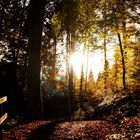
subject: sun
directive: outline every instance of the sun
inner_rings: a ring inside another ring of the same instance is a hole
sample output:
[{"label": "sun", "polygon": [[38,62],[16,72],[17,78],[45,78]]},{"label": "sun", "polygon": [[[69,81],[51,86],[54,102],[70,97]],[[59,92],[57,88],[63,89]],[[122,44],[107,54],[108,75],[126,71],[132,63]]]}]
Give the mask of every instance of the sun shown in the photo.
[{"label": "sun", "polygon": [[78,78],[80,78],[81,74],[81,70],[82,64],[83,63],[84,68],[83,72],[84,70],[84,75],[86,75],[86,72],[87,71],[88,76],[91,70],[92,70],[94,77],[95,82],[98,78],[98,75],[100,71],[103,71],[103,61],[102,56],[103,56],[100,52],[96,51],[98,52],[92,53],[88,56],[88,69],[86,70],[87,66],[87,57],[85,56],[83,56],[83,52],[75,52],[70,58],[70,62],[77,77]]},{"label": "sun", "polygon": [[[96,82],[98,78],[99,73],[103,71],[104,71],[104,51],[100,49],[95,50],[93,51],[89,51],[88,56],[88,72],[86,68],[87,64],[87,50],[84,56],[83,53],[84,44],[80,44],[76,46],[75,45],[75,49],[77,47],[76,51],[74,51],[74,52],[70,57],[70,59],[69,64],[72,65],[74,73],[75,73],[75,75],[79,80],[81,76],[81,68],[83,63],[84,70],[83,68],[84,75],[86,75],[86,70],[88,76],[91,70],[93,73],[95,83]],[[109,65],[111,68],[114,63],[114,50],[112,46],[114,45],[111,45],[107,47],[107,59],[109,63]],[[67,67],[66,62],[65,64],[63,60],[63,62],[61,66],[63,67],[61,68],[63,72],[61,73],[64,74],[65,74],[67,70],[66,71]],[[64,60],[63,58],[61,59]],[[61,48],[62,50],[62,47]]]},{"label": "sun", "polygon": [[80,78],[81,72],[82,62],[83,60],[82,53],[77,53],[79,52],[75,53],[72,55],[71,54],[70,61],[70,62],[77,77],[78,78]]}]

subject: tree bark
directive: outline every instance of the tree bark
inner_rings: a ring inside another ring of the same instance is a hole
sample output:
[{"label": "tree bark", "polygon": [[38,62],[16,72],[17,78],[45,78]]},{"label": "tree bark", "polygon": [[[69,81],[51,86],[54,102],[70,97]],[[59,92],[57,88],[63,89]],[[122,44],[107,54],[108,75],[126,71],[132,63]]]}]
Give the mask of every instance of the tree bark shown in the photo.
[{"label": "tree bark", "polygon": [[85,80],[85,89],[84,92],[86,96],[87,88],[87,84],[88,76],[88,72],[89,66],[88,68],[89,58],[89,45],[87,43],[87,48],[86,61],[86,71],[85,75],[86,73]]},{"label": "tree bark", "polygon": [[107,54],[106,50],[107,52],[106,45],[106,30],[105,28],[105,32],[104,43],[104,74],[105,72],[104,77],[104,91],[106,95],[107,92]]},{"label": "tree bark", "polygon": [[72,36],[68,31],[67,33],[67,49],[68,53],[67,51],[68,55],[68,67],[67,65],[68,73],[68,78],[67,76],[68,80],[68,99],[69,113],[70,117],[72,114],[72,105],[73,91],[73,69],[72,65],[70,61],[70,57],[71,57],[73,53],[73,51],[72,38],[71,40]]},{"label": "tree bark", "polygon": [[28,73],[28,109],[29,117],[36,119],[36,118],[40,117],[42,112],[41,111],[42,106],[41,102],[40,93],[40,59],[41,41],[43,25],[44,14],[45,4],[45,0],[31,0],[30,3],[30,22],[29,45],[29,56]]},{"label": "tree bark", "polygon": [[124,55],[123,46],[122,45],[120,33],[117,33],[118,36],[120,49],[121,53],[122,63],[123,73],[122,77],[123,81],[123,90],[126,90],[126,83],[125,79],[126,71],[125,64]]}]

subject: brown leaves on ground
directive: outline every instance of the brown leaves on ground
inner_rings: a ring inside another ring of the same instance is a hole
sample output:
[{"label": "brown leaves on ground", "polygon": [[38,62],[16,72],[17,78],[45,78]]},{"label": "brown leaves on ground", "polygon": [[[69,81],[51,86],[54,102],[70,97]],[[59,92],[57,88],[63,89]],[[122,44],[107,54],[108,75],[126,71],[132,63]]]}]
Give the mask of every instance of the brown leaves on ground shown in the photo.
[{"label": "brown leaves on ground", "polygon": [[34,130],[42,126],[47,124],[49,122],[43,121],[35,121],[37,122],[27,123],[29,124],[20,125],[8,131],[8,132],[4,134],[4,138],[2,139],[7,140],[13,140],[11,139],[16,140],[24,140],[28,138]]},{"label": "brown leaves on ground", "polygon": [[119,124],[117,126],[107,121],[102,120],[86,121],[81,121],[61,122],[57,122],[41,121],[37,121],[30,123],[18,126],[5,133],[4,136],[3,140],[139,140],[140,138],[140,128],[139,130],[140,122],[140,118],[138,117],[135,117],[131,118],[126,118]]},{"label": "brown leaves on ground", "polygon": [[58,139],[68,139],[77,140],[81,139],[86,140],[84,139],[90,140],[95,139],[99,140],[100,139],[105,139],[106,135],[112,134],[113,133],[117,133],[117,132],[116,128],[112,124],[105,121],[97,120],[99,121],[87,121],[71,122],[67,122],[60,124],[57,125],[55,130],[50,138],[53,140]]},{"label": "brown leaves on ground", "polygon": [[116,133],[118,133],[118,131],[116,129],[115,125],[112,124],[106,121],[101,120],[98,120],[94,121],[85,121],[63,122],[59,123],[43,121],[38,121],[31,123],[23,125],[20,125],[14,128],[7,132],[4,136],[4,140],[13,140],[11,139],[18,140],[60,140],[64,140],[68,139],[75,140],[102,140],[106,139],[106,136],[109,135]]},{"label": "brown leaves on ground", "polygon": [[125,136],[126,139],[132,139],[139,140],[140,138],[140,117],[133,117],[129,118],[124,118],[121,122],[119,127],[120,129],[121,134]]}]

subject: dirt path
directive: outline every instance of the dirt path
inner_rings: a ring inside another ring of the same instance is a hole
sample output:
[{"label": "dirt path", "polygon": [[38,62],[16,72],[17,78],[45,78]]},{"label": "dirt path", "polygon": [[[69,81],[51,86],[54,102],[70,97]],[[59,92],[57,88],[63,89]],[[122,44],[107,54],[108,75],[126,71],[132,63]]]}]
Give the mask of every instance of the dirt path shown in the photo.
[{"label": "dirt path", "polygon": [[81,139],[85,139],[89,140],[90,139],[103,139],[108,135],[113,134],[118,132],[115,126],[112,124],[106,121],[103,121],[99,120],[97,121],[86,121],[68,122],[57,123],[53,122],[53,123],[46,121],[38,121],[31,123],[23,125],[20,125],[14,128],[7,132],[4,136],[4,140],[13,140],[11,139],[20,140],[24,140],[28,139],[37,140],[47,140],[52,139],[50,140],[55,140],[74,139],[72,140]]},{"label": "dirt path", "polygon": [[[96,120],[92,121],[81,121],[63,122],[59,123],[46,121],[37,121],[30,123],[22,125],[20,125],[12,129],[6,133],[5,132],[4,136],[3,140],[68,140],[108,140],[119,139],[128,140],[123,137],[123,136],[117,129],[116,125],[113,124],[109,122],[102,120]],[[135,121],[135,125],[130,123],[128,123],[130,128],[131,127],[136,125],[137,130],[140,122],[139,120]],[[133,139],[138,140],[139,140],[140,137],[138,136],[137,138],[137,136]],[[139,133],[134,133],[137,134]]]}]

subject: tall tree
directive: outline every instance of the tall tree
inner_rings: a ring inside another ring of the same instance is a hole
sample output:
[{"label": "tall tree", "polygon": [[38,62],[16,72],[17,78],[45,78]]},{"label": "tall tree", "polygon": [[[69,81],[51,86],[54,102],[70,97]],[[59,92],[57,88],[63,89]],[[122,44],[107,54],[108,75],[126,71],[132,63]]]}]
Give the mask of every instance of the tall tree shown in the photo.
[{"label": "tall tree", "polygon": [[84,92],[86,95],[87,89],[87,83],[88,77],[89,63],[89,45],[87,45],[86,56],[86,67],[85,80],[85,87]]},{"label": "tall tree", "polygon": [[29,56],[28,75],[28,106],[29,116],[35,118],[39,117],[40,116],[42,112],[41,111],[42,106],[41,102],[40,93],[40,56],[41,44],[41,40],[43,24],[44,16],[45,2],[46,2],[45,0],[37,1],[31,0],[30,3],[30,26],[29,43]]},{"label": "tall tree", "polygon": [[123,72],[122,76],[123,82],[123,90],[126,90],[126,75],[125,77],[126,73],[125,61],[124,56],[124,52],[122,44],[121,37],[120,33],[117,33],[118,36],[120,49],[122,61],[122,66]]},{"label": "tall tree", "polygon": [[86,48],[85,43],[83,49],[82,62],[81,68],[80,81],[80,88],[79,93],[80,103],[80,107],[83,108],[83,89],[84,85],[83,87],[84,77],[84,62],[85,50],[85,46]]},{"label": "tall tree", "polygon": [[0,30],[1,30],[0,37],[0,45],[2,49],[0,49],[0,55],[4,57],[1,57],[1,62],[12,66],[11,69],[10,76],[12,77],[9,79],[13,81],[11,83],[10,81],[9,87],[10,88],[6,89],[5,93],[8,97],[9,102],[8,103],[10,107],[9,112],[13,114],[14,113],[19,114],[21,110],[21,99],[21,94],[23,91],[23,84],[24,78],[22,78],[25,72],[25,68],[23,64],[26,56],[27,56],[26,49],[26,41],[24,32],[26,15],[25,14],[27,11],[27,5],[25,5],[26,1],[27,0],[18,0],[18,3],[16,0],[10,1],[6,1],[2,0],[0,8],[1,8],[1,18],[0,23],[1,21]]}]

